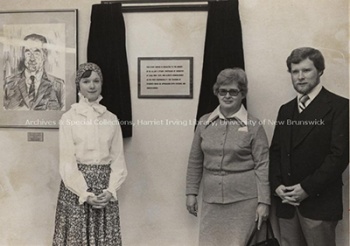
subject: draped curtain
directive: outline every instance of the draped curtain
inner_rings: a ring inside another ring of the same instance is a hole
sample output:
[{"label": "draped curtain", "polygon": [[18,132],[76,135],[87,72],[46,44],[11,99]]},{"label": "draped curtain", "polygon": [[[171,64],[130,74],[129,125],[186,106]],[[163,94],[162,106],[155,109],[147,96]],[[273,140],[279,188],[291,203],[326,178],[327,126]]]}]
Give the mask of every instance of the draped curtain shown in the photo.
[{"label": "draped curtain", "polygon": [[[100,66],[104,77],[104,83],[102,89],[103,100],[100,102],[119,117],[120,122],[124,137],[128,137],[132,136],[132,116],[129,77],[125,40],[125,25],[120,3],[114,3],[112,4],[96,4],[92,6],[90,31],[89,35],[87,56],[89,62],[94,62]],[[218,73],[225,68],[239,67],[244,69],[244,63],[241,26],[238,7],[238,0],[230,0],[219,2],[208,2],[208,13],[203,65],[201,85],[196,118],[198,120],[201,116],[214,110],[218,106],[218,101],[216,97],[213,93],[212,87],[216,80]]]},{"label": "draped curtain", "polygon": [[[217,97],[213,94],[213,90],[212,88],[216,81],[216,78],[220,71],[226,68],[239,67],[244,69],[244,63],[241,25],[238,6],[238,0],[228,0],[230,1],[214,2],[208,2],[209,11],[208,11],[206,35],[205,44],[203,65],[202,74],[201,86],[196,118],[198,122],[200,117],[207,113],[211,112],[219,105]],[[245,104],[245,99],[242,103]]]},{"label": "draped curtain", "polygon": [[95,63],[101,68],[103,75],[103,81],[102,92],[103,100],[100,102],[107,107],[109,111],[117,115],[123,134],[124,138],[132,136],[132,116],[130,91],[129,74],[125,41],[125,25],[120,3],[115,3],[111,4],[96,4],[92,6],[90,30],[89,35],[87,53],[88,61]]}]

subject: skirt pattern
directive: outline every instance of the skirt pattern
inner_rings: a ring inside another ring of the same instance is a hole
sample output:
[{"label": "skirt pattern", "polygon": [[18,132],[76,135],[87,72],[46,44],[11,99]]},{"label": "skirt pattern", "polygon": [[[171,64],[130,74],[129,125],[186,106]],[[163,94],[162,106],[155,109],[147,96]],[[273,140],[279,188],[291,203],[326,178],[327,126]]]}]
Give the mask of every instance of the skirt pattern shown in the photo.
[{"label": "skirt pattern", "polygon": [[[110,201],[108,205],[102,209],[95,209],[90,205],[85,202],[84,204],[80,205],[78,196],[66,188],[63,182],[61,182],[56,211],[55,225],[55,229],[53,241],[53,246],[108,246],[112,245],[118,246],[122,245],[121,240],[119,210],[118,201]],[[110,165],[94,165],[78,164],[78,168],[82,173],[89,188],[88,191],[97,195],[101,193],[108,187],[110,172],[111,172]]]}]

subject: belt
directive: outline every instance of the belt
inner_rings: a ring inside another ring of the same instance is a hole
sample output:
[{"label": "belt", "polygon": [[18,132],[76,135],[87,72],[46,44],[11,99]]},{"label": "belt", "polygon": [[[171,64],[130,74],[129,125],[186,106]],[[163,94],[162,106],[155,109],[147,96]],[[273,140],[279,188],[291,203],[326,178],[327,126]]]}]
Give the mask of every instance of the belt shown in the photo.
[{"label": "belt", "polygon": [[254,168],[245,170],[233,170],[235,171],[229,170],[231,171],[223,170],[216,170],[206,169],[205,167],[204,171],[210,174],[215,175],[223,176],[232,174],[236,173],[240,173],[249,171],[254,170]]}]

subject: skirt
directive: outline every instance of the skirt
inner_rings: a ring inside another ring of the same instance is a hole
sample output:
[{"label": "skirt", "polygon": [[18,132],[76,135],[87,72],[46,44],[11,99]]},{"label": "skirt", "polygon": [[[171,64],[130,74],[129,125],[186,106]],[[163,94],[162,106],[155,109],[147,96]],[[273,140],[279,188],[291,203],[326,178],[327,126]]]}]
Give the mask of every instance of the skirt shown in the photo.
[{"label": "skirt", "polygon": [[255,220],[256,209],[258,204],[257,198],[226,204],[208,203],[203,200],[200,215],[200,221],[199,244],[201,246],[245,246],[253,230],[256,225]]},{"label": "skirt", "polygon": [[[108,205],[102,209],[95,209],[86,202],[80,205],[78,196],[66,188],[63,182],[61,182],[56,211],[55,226],[53,241],[53,246],[107,246],[114,245],[118,246],[122,245],[121,240],[119,210],[118,201],[110,201]],[[89,189],[87,190],[97,195],[101,193],[108,187],[110,172],[111,172],[110,165],[94,165],[78,164],[78,169],[82,172]]]}]

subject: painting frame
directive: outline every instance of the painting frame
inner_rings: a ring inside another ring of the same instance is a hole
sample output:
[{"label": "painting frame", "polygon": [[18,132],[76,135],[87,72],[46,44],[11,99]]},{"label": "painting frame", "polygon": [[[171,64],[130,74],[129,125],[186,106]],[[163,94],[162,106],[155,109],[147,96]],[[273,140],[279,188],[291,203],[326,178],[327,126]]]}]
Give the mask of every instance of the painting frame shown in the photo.
[{"label": "painting frame", "polygon": [[193,99],[193,57],[138,57],[138,98],[145,99]]},{"label": "painting frame", "polygon": [[[62,9],[58,10],[0,11],[0,57],[0,67],[2,71],[0,75],[0,128],[26,128],[55,129],[59,128],[59,122],[61,117],[77,99],[77,89],[75,83],[75,75],[78,64],[78,9]],[[29,76],[36,85],[31,93]],[[36,48],[38,42],[41,46]]]}]

